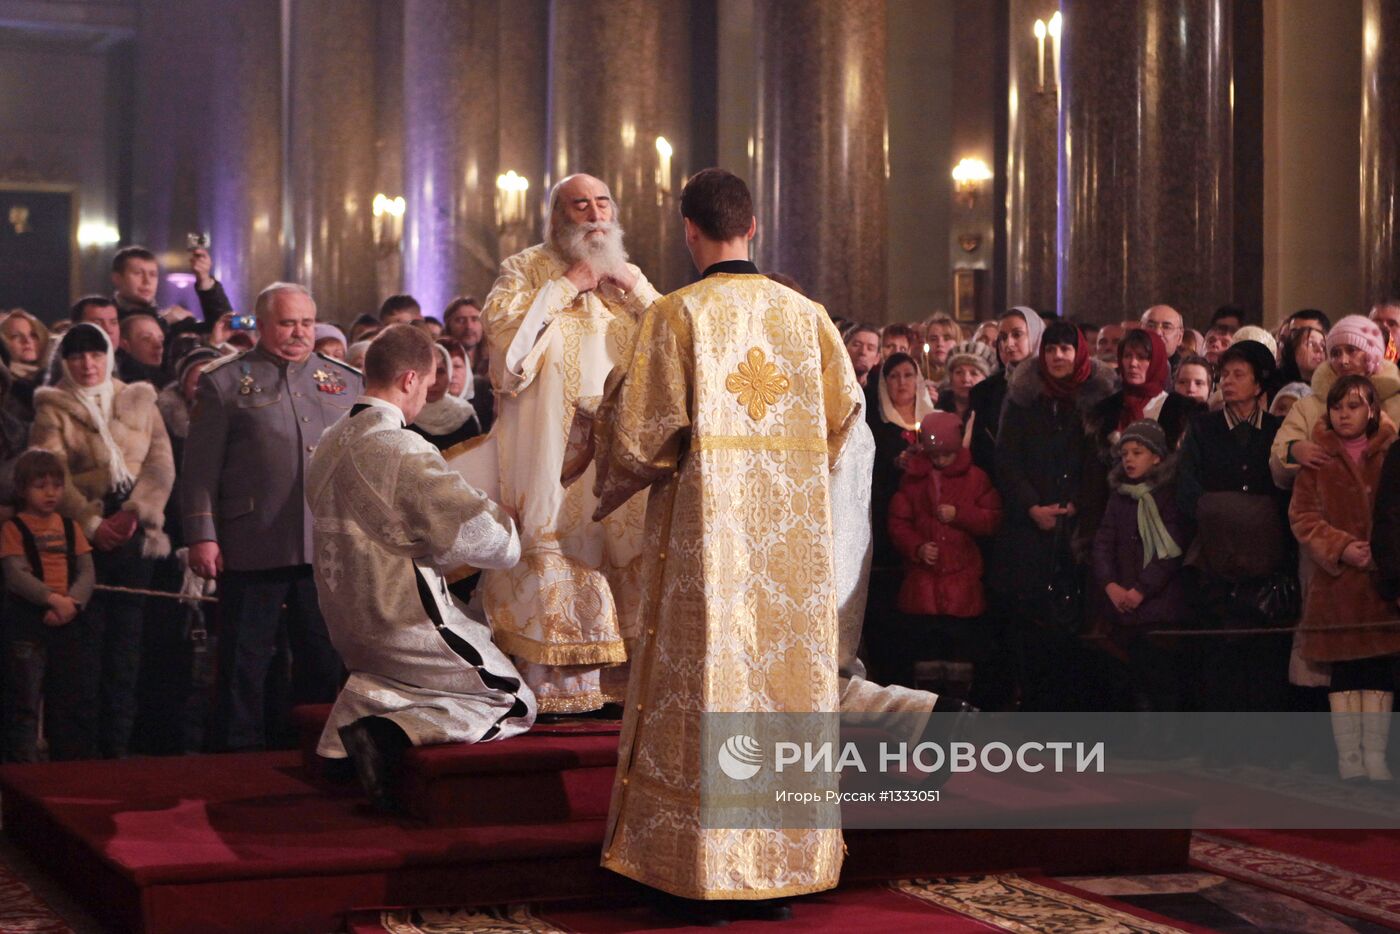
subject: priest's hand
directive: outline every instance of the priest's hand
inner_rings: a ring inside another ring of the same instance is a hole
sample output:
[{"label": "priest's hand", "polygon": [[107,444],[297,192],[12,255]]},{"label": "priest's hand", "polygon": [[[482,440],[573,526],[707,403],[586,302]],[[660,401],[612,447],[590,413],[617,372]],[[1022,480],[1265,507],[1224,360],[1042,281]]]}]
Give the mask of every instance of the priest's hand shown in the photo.
[{"label": "priest's hand", "polygon": [[606,278],[613,283],[625,294],[628,294],[637,286],[639,277],[624,263],[617,269],[609,273]]},{"label": "priest's hand", "polygon": [[592,291],[598,287],[600,281],[598,276],[589,263],[585,261],[577,261],[566,271],[565,276],[577,289],[581,293]]},{"label": "priest's hand", "polygon": [[200,577],[207,579],[215,578],[223,571],[223,562],[220,548],[217,542],[211,541],[200,541],[189,546],[189,565],[191,570]]}]

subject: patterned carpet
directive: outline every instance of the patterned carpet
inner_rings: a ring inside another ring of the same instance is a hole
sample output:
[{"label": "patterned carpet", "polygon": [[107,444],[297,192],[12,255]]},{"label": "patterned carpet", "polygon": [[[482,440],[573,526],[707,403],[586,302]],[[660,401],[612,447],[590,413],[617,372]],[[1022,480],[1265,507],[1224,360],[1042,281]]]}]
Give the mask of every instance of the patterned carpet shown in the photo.
[{"label": "patterned carpet", "polygon": [[32,889],[13,872],[10,866],[0,861],[0,934],[72,934],[72,929],[37,896]]},{"label": "patterned carpet", "polygon": [[[792,928],[807,931],[925,931],[952,934],[992,931],[1037,934],[1371,934],[1400,929],[1400,881],[1360,873],[1325,861],[1200,832],[1192,841],[1193,871],[1156,875],[1053,878],[1013,874],[902,880],[876,886],[855,886],[796,901]],[[483,909],[402,910],[373,913],[350,925],[355,934],[597,934],[688,929],[641,907],[577,904],[565,905],[514,905]],[[1375,834],[1371,846],[1386,850],[1400,847],[1400,834]],[[730,930],[774,931],[766,922],[737,921]],[[1309,839],[1303,833],[1297,840],[1305,847]]]}]

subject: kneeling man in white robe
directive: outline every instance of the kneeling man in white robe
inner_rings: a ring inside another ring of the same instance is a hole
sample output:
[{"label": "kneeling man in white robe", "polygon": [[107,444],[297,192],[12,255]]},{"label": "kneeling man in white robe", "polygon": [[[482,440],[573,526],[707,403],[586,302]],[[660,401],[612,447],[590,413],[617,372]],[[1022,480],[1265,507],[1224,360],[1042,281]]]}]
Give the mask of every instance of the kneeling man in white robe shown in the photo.
[{"label": "kneeling man in white robe", "polygon": [[350,673],[319,741],[318,754],[335,760],[350,756],[363,788],[377,807],[394,810],[392,790],[399,763],[409,745],[501,740],[528,730],[536,715],[536,699],[506,656],[492,642],[488,625],[467,615],[449,593],[443,572],[467,565],[480,569],[505,569],[519,561],[520,545],[513,519],[449,468],[433,444],[404,428],[419,415],[435,373],[434,349],[425,331],[399,324],[380,333],[365,356],[365,392],[345,416],[324,433],[309,464],[306,490],[314,521],[314,577],[330,636]]}]

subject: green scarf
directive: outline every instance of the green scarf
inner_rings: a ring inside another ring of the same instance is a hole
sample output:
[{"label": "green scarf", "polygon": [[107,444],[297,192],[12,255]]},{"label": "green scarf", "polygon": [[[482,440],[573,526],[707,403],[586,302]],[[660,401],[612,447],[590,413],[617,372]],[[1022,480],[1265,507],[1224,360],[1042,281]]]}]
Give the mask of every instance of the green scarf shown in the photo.
[{"label": "green scarf", "polygon": [[1153,488],[1146,483],[1122,484],[1118,490],[1137,501],[1137,519],[1139,533],[1143,541],[1144,551],[1143,568],[1147,567],[1156,558],[1168,559],[1180,556],[1182,552],[1163,522],[1152,492]]}]

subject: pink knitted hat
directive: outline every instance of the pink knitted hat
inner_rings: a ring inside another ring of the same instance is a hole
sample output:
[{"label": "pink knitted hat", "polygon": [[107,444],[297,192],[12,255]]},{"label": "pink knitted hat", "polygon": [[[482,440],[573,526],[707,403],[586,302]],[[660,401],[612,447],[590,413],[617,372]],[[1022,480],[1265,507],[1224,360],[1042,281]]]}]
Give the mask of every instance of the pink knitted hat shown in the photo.
[{"label": "pink knitted hat", "polygon": [[1386,341],[1378,325],[1363,315],[1350,315],[1343,318],[1334,325],[1326,337],[1325,346],[1329,356],[1334,346],[1349,345],[1361,350],[1366,354],[1367,361],[1366,375],[1374,375],[1385,355]]}]

